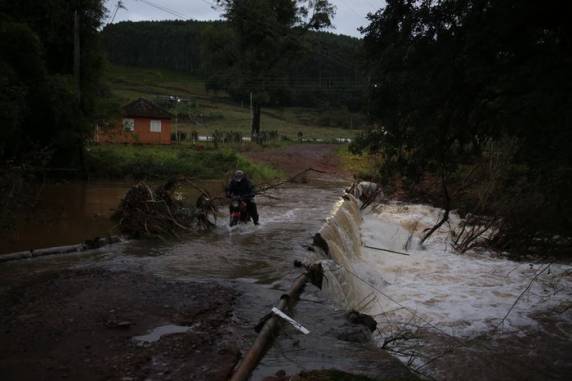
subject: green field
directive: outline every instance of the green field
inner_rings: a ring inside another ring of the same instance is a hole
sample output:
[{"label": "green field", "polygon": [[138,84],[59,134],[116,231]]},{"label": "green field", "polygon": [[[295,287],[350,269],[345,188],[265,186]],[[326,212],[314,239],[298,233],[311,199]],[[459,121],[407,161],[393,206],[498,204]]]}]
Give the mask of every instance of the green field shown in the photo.
[{"label": "green field", "polygon": [[201,150],[196,150],[192,146],[184,145],[156,146],[134,145],[96,145],[88,147],[86,158],[88,170],[91,176],[98,178],[124,178],[147,179],[165,178],[182,175],[197,179],[219,179],[229,176],[237,169],[242,169],[257,182],[265,182],[280,177],[283,173],[266,165],[253,163],[248,160],[231,148],[223,148],[215,149],[211,147]]},{"label": "green field", "polygon": [[[157,102],[168,102],[166,98],[170,96],[182,98],[183,102],[170,104],[169,111],[190,115],[192,118],[185,118],[174,125],[173,129],[188,135],[194,130],[200,135],[212,135],[215,130],[240,132],[244,136],[250,136],[250,112],[247,104],[239,105],[224,94],[208,94],[202,80],[185,73],[166,70],[129,67],[109,66],[105,74],[106,82],[122,105],[141,96]],[[297,140],[300,131],[304,139],[319,139],[330,141],[339,138],[353,138],[358,130],[350,128],[363,120],[363,116],[342,110],[332,110],[324,112],[315,109],[287,107],[289,108],[262,108],[261,127],[262,131],[277,131],[279,136],[284,136],[291,140]]]}]

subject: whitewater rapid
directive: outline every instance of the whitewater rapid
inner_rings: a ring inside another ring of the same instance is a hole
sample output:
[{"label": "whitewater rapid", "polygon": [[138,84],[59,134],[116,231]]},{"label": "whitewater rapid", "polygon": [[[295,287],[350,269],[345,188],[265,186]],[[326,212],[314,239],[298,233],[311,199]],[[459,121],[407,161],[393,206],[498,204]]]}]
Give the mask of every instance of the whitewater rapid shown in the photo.
[{"label": "whitewater rapid", "polygon": [[[393,254],[363,247],[361,260],[353,266],[363,277],[382,290],[385,295],[378,295],[378,302],[369,306],[368,313],[381,316],[384,320],[403,321],[415,314],[420,323],[430,323],[452,336],[472,336],[498,328],[509,332],[536,324],[534,313],[556,309],[572,301],[572,266],[534,262],[516,262],[484,251],[459,254],[450,247],[449,230],[461,220],[456,214],[452,216],[450,224],[442,227],[421,248],[419,242],[422,231],[430,227],[440,218],[442,210],[424,205],[414,205],[391,203],[366,214],[361,229],[364,245],[406,252],[405,246],[409,239],[408,256]],[[523,296],[513,305],[523,292]]]},{"label": "whitewater rapid", "polygon": [[[419,243],[424,230],[433,226],[440,219],[443,210],[426,205],[391,202],[360,212],[359,202],[349,195],[337,204],[320,232],[328,244],[330,259],[323,261],[326,269],[326,290],[344,309],[354,309],[373,316],[379,324],[375,339],[381,347],[388,340],[407,333],[408,337],[424,337],[417,341],[413,353],[410,341],[398,340],[391,344],[403,361],[410,362],[412,357],[417,357],[411,365],[421,367],[443,348],[469,347],[474,339],[486,336],[491,340],[510,340],[538,335],[556,337],[559,346],[568,346],[572,338],[572,265],[537,261],[517,262],[488,251],[458,253],[451,247],[450,232],[462,221],[457,214],[451,213],[449,224],[444,224],[422,247]],[[441,365],[440,379],[470,376],[464,368],[476,362],[474,353],[453,366],[451,362]],[[480,348],[480,361],[486,365],[488,356],[496,357],[490,348]],[[499,375],[499,370],[495,371],[482,377],[494,377]],[[407,254],[402,255],[367,247],[390,250]],[[517,350],[528,350],[519,343],[514,343]],[[456,367],[455,377],[445,373]],[[547,321],[556,323],[548,328]],[[551,340],[542,344],[550,346]],[[564,352],[555,350],[557,356]]]}]

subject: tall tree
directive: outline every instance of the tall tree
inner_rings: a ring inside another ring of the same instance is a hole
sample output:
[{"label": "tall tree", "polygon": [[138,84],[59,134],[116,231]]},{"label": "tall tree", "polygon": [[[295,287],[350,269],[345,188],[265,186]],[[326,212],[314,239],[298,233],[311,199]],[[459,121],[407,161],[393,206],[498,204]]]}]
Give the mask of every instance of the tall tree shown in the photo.
[{"label": "tall tree", "polygon": [[301,46],[301,37],[306,31],[323,29],[331,26],[331,19],[335,10],[328,0],[217,0],[218,4],[223,8],[225,17],[229,22],[237,37],[238,56],[231,69],[236,75],[230,87],[231,92],[242,93],[245,100],[251,100],[253,109],[251,131],[252,138],[256,140],[260,132],[260,123],[261,107],[272,102],[272,92],[270,84],[284,77],[284,72],[279,69],[279,63],[293,58],[295,53]]},{"label": "tall tree", "polygon": [[500,208],[500,202],[513,203],[525,198],[513,196],[515,192],[524,192],[527,197],[539,200],[537,205],[518,206],[512,207],[528,214],[502,215],[505,222],[514,223],[512,230],[525,245],[539,232],[550,234],[572,228],[570,193],[572,189],[572,172],[572,156],[566,142],[571,140],[572,100],[572,36],[572,29],[565,16],[566,2],[559,0],[542,2],[511,0],[498,1],[482,0],[388,0],[385,8],[369,16],[370,24],[363,30],[371,81],[370,93],[371,115],[376,119],[378,127],[360,138],[354,145],[355,149],[381,150],[385,155],[384,174],[395,168],[412,179],[428,171],[438,170],[449,175],[462,164],[473,163],[490,154],[490,142],[496,142],[497,148],[506,137],[518,143],[510,164],[519,177],[507,179],[505,187],[498,190],[494,205]]},{"label": "tall tree", "polygon": [[[13,158],[30,151],[31,146],[52,149],[54,157],[61,165],[80,159],[84,141],[89,138],[100,110],[100,102],[103,97],[100,79],[103,62],[102,51],[99,42],[99,28],[106,11],[101,0],[48,0],[39,2],[31,0],[0,0],[0,82],[7,85],[0,87],[0,103],[9,102],[9,106],[0,110],[0,119],[8,120],[9,129],[3,129],[2,135],[7,134],[11,137],[0,145],[0,158]],[[81,103],[78,99],[73,76],[74,48],[74,14],[77,10],[80,19],[81,63]]]}]

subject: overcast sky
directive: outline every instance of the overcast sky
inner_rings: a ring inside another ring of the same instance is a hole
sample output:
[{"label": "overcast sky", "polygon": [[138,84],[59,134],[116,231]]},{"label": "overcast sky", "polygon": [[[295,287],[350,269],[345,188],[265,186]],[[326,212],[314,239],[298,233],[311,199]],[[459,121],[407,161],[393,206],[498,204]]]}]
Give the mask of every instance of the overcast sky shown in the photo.
[{"label": "overcast sky", "polygon": [[[127,9],[119,9],[115,17],[114,22],[129,20],[133,21],[150,20],[181,19],[211,20],[220,18],[220,9],[213,9],[214,0],[121,0]],[[358,27],[363,26],[367,23],[366,16],[368,12],[376,11],[385,5],[385,1],[381,0],[330,0],[336,7],[336,14],[333,23],[335,27],[331,32],[359,37]],[[109,18],[106,22],[110,22],[116,8],[117,0],[105,0],[106,6],[109,11]]]}]

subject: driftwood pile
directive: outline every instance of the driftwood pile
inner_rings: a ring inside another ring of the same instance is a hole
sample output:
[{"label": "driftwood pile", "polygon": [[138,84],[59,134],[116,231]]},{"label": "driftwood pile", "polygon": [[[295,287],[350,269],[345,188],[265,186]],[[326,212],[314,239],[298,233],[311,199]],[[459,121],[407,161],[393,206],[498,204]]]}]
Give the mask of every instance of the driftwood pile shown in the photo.
[{"label": "driftwood pile", "polygon": [[[154,189],[145,183],[141,182],[129,189],[112,217],[117,223],[117,229],[119,233],[132,239],[149,238],[158,238],[162,239],[175,238],[180,238],[181,234],[189,232],[205,231],[215,226],[218,211],[217,206],[222,206],[228,203],[226,196],[221,195],[213,197],[205,190],[193,183],[190,179],[184,177],[174,178]],[[319,170],[309,168],[285,180],[272,184],[263,185],[257,190],[256,195],[272,197],[266,193],[287,183],[305,182],[305,176],[311,172],[326,173]],[[175,195],[178,183],[189,186],[199,191],[200,195],[194,203],[178,199]]]},{"label": "driftwood pile", "polygon": [[180,180],[173,179],[153,190],[146,183],[141,182],[129,189],[112,218],[118,222],[117,228],[120,233],[131,238],[155,237],[163,239],[170,238],[179,238],[182,233],[206,230],[215,225],[217,211],[208,193],[203,191],[194,205],[176,199],[174,195],[177,184]]}]

